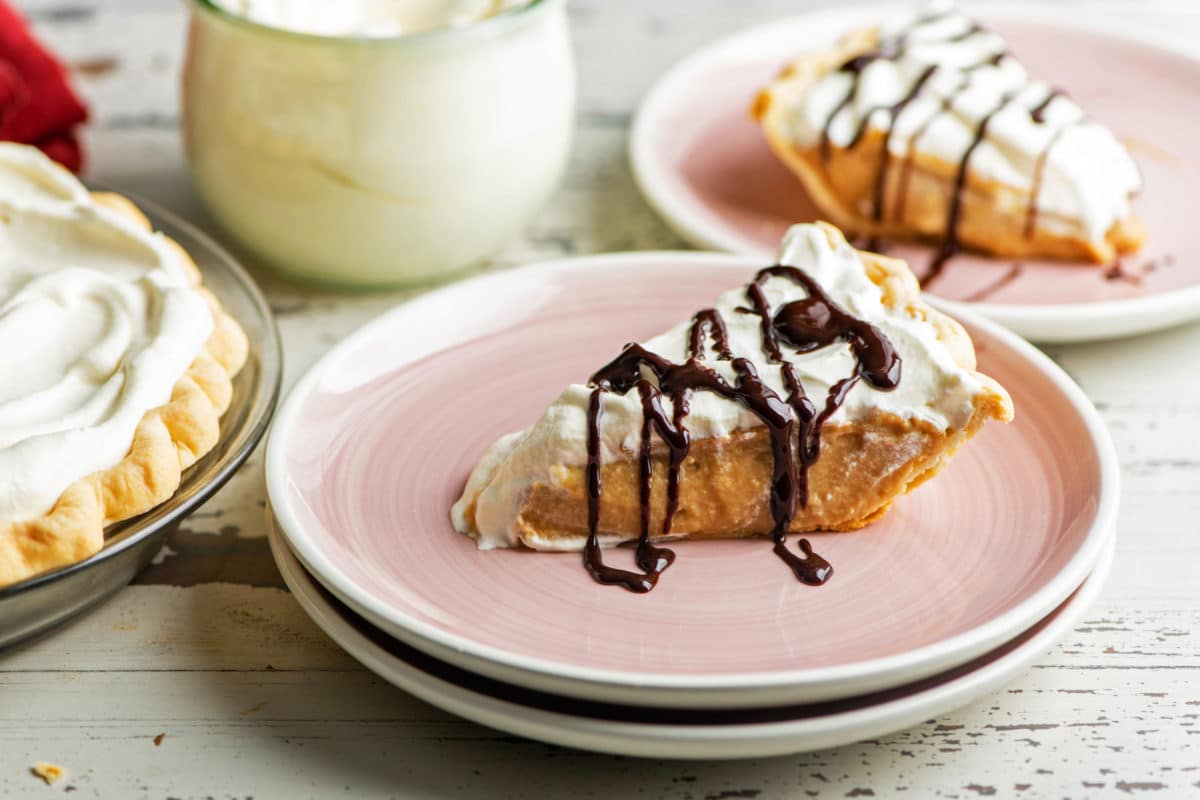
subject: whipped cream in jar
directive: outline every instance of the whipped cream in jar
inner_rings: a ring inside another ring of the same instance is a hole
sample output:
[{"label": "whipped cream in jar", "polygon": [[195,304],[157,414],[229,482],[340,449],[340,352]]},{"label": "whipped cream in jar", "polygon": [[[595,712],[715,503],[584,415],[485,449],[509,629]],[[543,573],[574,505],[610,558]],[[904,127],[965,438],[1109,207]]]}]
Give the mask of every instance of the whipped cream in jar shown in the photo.
[{"label": "whipped cream in jar", "polygon": [[476,263],[503,247],[550,195],[565,168],[573,130],[574,73],[564,0],[194,0],[183,89],[185,147],[197,190],[221,226],[246,249],[288,276],[324,284],[365,288],[429,283]]}]

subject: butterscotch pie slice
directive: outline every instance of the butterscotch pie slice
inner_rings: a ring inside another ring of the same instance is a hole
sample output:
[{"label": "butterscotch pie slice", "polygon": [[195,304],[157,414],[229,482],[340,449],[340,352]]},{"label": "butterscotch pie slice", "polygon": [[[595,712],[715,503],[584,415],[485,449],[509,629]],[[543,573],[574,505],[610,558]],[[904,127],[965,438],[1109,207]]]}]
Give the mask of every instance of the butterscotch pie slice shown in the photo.
[{"label": "butterscotch pie slice", "polygon": [[102,548],[106,526],[142,513],[170,498],[179,487],[182,472],[217,444],[221,416],[231,401],[232,379],[244,362],[248,347],[244,332],[202,285],[199,271],[180,246],[156,232],[133,204],[116,194],[91,194],[74,177],[31,147],[0,143],[0,587],[85,558]]},{"label": "butterscotch pie slice", "polygon": [[[457,529],[476,538],[481,549],[522,546],[540,550],[579,550],[596,580],[648,592],[674,555],[654,542],[674,538],[713,539],[773,535],[775,550],[805,583],[822,583],[831,569],[802,539],[799,554],[786,544],[787,533],[855,530],[880,517],[896,497],[932,477],[955,451],[987,421],[1012,419],[1011,398],[994,380],[975,371],[973,344],[962,326],[922,302],[916,280],[903,262],[854,249],[835,227],[822,223],[793,226],[783,241],[778,262],[659,337],[629,346],[585,385],[570,385],[530,429],[501,438],[482,459],[450,513]],[[638,572],[606,567],[601,548],[636,539]]]},{"label": "butterscotch pie slice", "polygon": [[887,26],[852,32],[830,51],[799,57],[760,93],[752,109],[776,155],[796,174],[822,212],[850,234],[878,239],[920,239],[942,243],[931,276],[961,245],[998,256],[1079,259],[1105,264],[1141,246],[1146,235],[1130,204],[1142,185],[1132,157],[1107,128],[1093,120],[1064,92],[1031,77],[1000,37],[960,13],[948,2],[933,2],[912,17]]}]

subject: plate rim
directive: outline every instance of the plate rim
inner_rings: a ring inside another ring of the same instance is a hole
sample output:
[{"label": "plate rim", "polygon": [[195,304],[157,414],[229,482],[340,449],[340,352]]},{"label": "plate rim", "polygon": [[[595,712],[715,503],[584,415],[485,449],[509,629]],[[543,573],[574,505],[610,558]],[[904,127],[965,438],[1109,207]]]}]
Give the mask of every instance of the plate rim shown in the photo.
[{"label": "plate rim", "polygon": [[[822,9],[748,27],[699,47],[669,67],[653,83],[634,112],[625,153],[633,178],[644,200],[675,233],[693,245],[718,251],[751,255],[738,242],[694,220],[669,186],[671,170],[654,157],[650,142],[655,121],[670,104],[679,87],[688,83],[693,73],[717,59],[783,27],[835,26],[844,31],[856,20],[877,19],[896,10],[895,4],[874,3],[860,6]],[[1035,341],[1050,343],[1083,342],[1130,336],[1168,328],[1200,317],[1200,282],[1154,295],[1088,303],[1057,303],[1040,305],[958,301],[938,298],[956,313],[971,309]],[[1014,5],[974,4],[968,9],[972,15],[1039,25],[1112,38],[1157,50],[1200,66],[1200,56],[1175,43],[1155,40],[1144,34],[1128,30],[1109,15],[1081,19],[1078,26],[1069,28],[1055,23],[1055,13],[1023,1]]]},{"label": "plate rim", "polygon": [[819,716],[755,723],[673,725],[610,720],[525,706],[516,701],[479,692],[430,673],[381,648],[348,622],[344,615],[313,591],[321,582],[305,568],[279,529],[268,523],[268,543],[289,591],[317,626],[352,657],[397,688],[466,719],[512,733],[564,745],[634,757],[697,758],[765,757],[843,745],[901,730],[926,718],[954,711],[1015,678],[1066,636],[1101,595],[1115,558],[1116,530],[1109,530],[1101,556],[1075,594],[1054,609],[1046,626],[1010,651],[963,674],[897,698]]},{"label": "plate rim", "polygon": [[330,591],[377,626],[417,648],[461,666],[511,682],[544,687],[554,684],[554,692],[591,697],[615,692],[624,695],[631,686],[653,694],[679,692],[679,705],[729,703],[746,692],[813,691],[815,687],[841,686],[842,695],[860,693],[863,685],[903,673],[908,676],[922,665],[944,666],[946,659],[968,660],[1031,620],[1040,619],[1080,585],[1097,560],[1107,531],[1115,526],[1120,490],[1119,468],[1114,444],[1095,407],[1064,370],[1031,344],[996,323],[970,312],[957,315],[1028,361],[1049,379],[1076,409],[1095,448],[1099,467],[1098,502],[1091,528],[1063,569],[1017,606],[966,632],[902,653],[846,665],[744,674],[718,673],[690,675],[598,669],[532,657],[486,645],[396,612],[342,574],[304,531],[289,503],[285,451],[292,424],[303,402],[323,376],[346,353],[385,330],[397,318],[421,313],[422,307],[458,293],[484,292],[498,282],[590,268],[597,269],[633,259],[643,268],[656,263],[686,263],[707,268],[751,268],[758,263],[753,256],[689,251],[655,251],[608,254],[559,259],[475,277],[425,294],[397,306],[369,322],[337,344],[297,382],[278,411],[267,441],[265,467],[268,499],[283,534],[302,563]]},{"label": "plate rim", "polygon": [[[267,434],[281,395],[283,371],[283,349],[277,321],[261,288],[241,262],[212,236],[167,208],[136,193],[120,190],[150,221],[155,232],[160,232],[160,224],[178,229],[196,241],[227,268],[260,317],[270,338],[260,343],[262,373],[258,388],[263,394],[260,416],[245,428],[233,431],[246,438],[208,481],[191,496],[174,507],[170,507],[177,498],[177,493],[145,513],[165,512],[162,516],[123,530],[119,539],[111,544],[106,540],[100,550],[85,559],[40,573],[8,586],[0,586],[0,603],[94,567],[141,543],[149,537],[184,519],[210,499],[237,473]],[[91,186],[95,190],[118,191],[107,187]]]}]

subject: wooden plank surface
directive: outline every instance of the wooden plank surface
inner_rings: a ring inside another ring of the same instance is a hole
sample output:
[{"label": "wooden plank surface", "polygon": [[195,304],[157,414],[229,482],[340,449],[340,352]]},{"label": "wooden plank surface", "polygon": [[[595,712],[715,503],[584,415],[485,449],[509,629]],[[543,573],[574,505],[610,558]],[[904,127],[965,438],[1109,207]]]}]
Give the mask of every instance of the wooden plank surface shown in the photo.
[{"label": "wooden plank surface", "polygon": [[[507,736],[449,716],[384,684],[329,642],[282,587],[265,544],[261,454],[177,533],[154,568],[100,609],[37,641],[0,653],[0,795],[106,797],[450,797],[678,798],[867,797],[1200,797],[1200,369],[1200,327],[1190,326],[1128,341],[1049,349],[1096,402],[1113,432],[1124,468],[1118,559],[1103,598],[1066,640],[1014,684],[957,713],[877,741],[812,754],[726,763],[659,762],[579,753]],[[563,187],[523,235],[495,260],[496,268],[540,258],[614,250],[683,247],[639,198],[624,159],[631,110],[656,75],[695,47],[737,28],[822,4],[802,0],[570,0],[580,74],[580,111],[575,153]],[[186,25],[186,4],[157,0],[29,0],[21,4],[47,40],[71,63],[96,112],[88,131],[90,179],[155,200],[208,228],[210,223],[191,190],[178,136],[177,85]],[[340,337],[411,294],[341,295],[288,286],[259,270],[286,339],[288,385]],[[1200,50],[1200,3],[1057,0],[1065,15],[1107,13],[1134,30]],[[48,787],[28,771],[37,760],[64,765],[68,778]]]}]

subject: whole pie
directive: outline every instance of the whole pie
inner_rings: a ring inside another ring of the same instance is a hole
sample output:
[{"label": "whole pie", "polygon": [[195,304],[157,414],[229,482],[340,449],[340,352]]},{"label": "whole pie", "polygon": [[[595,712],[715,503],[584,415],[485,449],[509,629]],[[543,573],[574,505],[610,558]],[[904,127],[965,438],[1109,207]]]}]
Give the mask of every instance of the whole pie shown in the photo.
[{"label": "whole pie", "polygon": [[886,239],[924,239],[942,243],[935,268],[961,245],[999,256],[1080,259],[1104,264],[1141,246],[1146,235],[1130,204],[1141,187],[1140,173],[1128,152],[1106,127],[1088,117],[1066,92],[1031,77],[1000,37],[957,11],[950,2],[933,2],[913,16],[890,25],[853,32],[832,49],[799,57],[760,93],[752,109],[776,155],[797,175],[822,213],[852,235]]},{"label": "whole pie", "polygon": [[[451,512],[454,525],[484,548],[523,546],[539,550],[580,550],[596,580],[647,592],[674,557],[656,542],[674,538],[774,537],[775,550],[804,582],[822,583],[830,568],[802,539],[798,553],[787,547],[787,533],[856,530],[881,516],[895,498],[931,478],[957,449],[989,420],[1010,421],[1014,410],[1007,392],[992,379],[975,371],[973,343],[961,325],[924,303],[915,278],[903,262],[854,249],[834,226],[820,223],[794,226],[783,239],[778,261],[664,334],[627,348],[586,383],[568,386],[530,429],[503,437],[486,453]],[[636,572],[604,565],[601,548],[637,540]]]},{"label": "whole pie", "polygon": [[0,143],[0,587],[87,557],[102,548],[105,527],[147,511],[174,495],[184,471],[217,444],[221,416],[231,401],[231,380],[246,359],[247,341],[243,332],[202,285],[199,271],[179,245],[153,230],[134,204],[117,195],[90,191],[34,148]]}]

